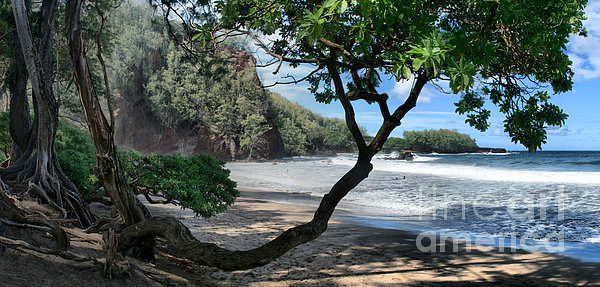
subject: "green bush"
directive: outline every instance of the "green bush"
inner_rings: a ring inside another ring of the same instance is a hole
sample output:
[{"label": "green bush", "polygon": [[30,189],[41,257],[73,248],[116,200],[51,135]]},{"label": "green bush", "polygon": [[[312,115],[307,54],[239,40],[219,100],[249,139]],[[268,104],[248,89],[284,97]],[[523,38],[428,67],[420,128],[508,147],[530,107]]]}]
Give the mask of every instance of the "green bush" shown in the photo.
[{"label": "green bush", "polygon": [[140,192],[164,198],[177,204],[184,208],[192,209],[198,215],[208,218],[218,213],[226,211],[227,206],[232,205],[239,192],[235,189],[237,184],[229,179],[230,171],[224,168],[225,162],[204,154],[196,155],[192,157],[184,157],[177,155],[160,155],[144,156],[132,149],[120,155],[122,162],[133,187]]},{"label": "green bush", "polygon": [[94,176],[93,169],[96,163],[95,150],[90,137],[88,133],[83,131],[68,124],[63,121],[59,121],[58,129],[56,134],[55,147],[57,157],[62,168],[67,176],[76,186],[84,198],[88,199],[93,196],[94,186],[98,179]]}]

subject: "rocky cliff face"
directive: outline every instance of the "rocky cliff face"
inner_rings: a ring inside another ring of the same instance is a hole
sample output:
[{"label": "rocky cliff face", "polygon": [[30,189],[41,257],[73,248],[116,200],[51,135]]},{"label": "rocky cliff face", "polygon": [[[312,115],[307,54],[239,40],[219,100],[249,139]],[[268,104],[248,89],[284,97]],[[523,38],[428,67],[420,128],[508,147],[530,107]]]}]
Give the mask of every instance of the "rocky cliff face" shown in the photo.
[{"label": "rocky cliff face", "polygon": [[[227,161],[247,158],[247,152],[240,149],[238,139],[225,136],[217,133],[208,125],[202,124],[192,128],[181,128],[168,126],[161,122],[153,116],[148,100],[143,98],[143,85],[139,82],[143,75],[135,75],[132,80],[136,82],[136,95],[129,95],[125,96],[117,95],[115,101],[115,144],[135,149],[143,154],[179,154],[185,156],[189,156],[200,153],[205,153]],[[263,135],[262,144],[255,150],[259,159],[270,159],[281,158],[284,154],[283,141],[279,132],[269,117],[265,115],[268,125],[272,128]],[[236,71],[255,69],[255,60],[251,54],[228,47],[226,51],[233,57]],[[150,60],[154,69],[159,69],[163,62],[157,52],[145,57]],[[256,81],[260,83],[257,76]]]}]

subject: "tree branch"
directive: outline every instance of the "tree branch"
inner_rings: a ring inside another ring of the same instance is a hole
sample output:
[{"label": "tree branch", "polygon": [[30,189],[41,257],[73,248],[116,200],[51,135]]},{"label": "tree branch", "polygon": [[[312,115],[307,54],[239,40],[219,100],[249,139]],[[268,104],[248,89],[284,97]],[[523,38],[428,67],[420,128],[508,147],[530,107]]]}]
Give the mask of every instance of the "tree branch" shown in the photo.
[{"label": "tree branch", "polygon": [[359,151],[364,151],[367,147],[363,136],[357,124],[355,119],[355,115],[353,107],[350,101],[346,96],[343,85],[343,83],[335,65],[329,64],[327,67],[330,75],[334,84],[336,93],[345,111],[345,115],[346,123],[358,147]]},{"label": "tree branch", "polygon": [[287,82],[281,82],[277,81],[274,83],[269,85],[265,85],[262,87],[267,88],[272,87],[276,85],[283,84],[281,85],[288,84],[296,84],[302,82],[306,80],[319,71],[323,69],[323,66],[319,66],[318,68],[314,70],[306,76],[298,80],[295,80]]},{"label": "tree branch", "polygon": [[425,84],[429,81],[429,77],[428,77],[426,72],[418,75],[416,81],[413,86],[408,97],[403,105],[399,106],[394,112],[392,116],[395,120],[399,121],[414,107],[415,107],[419,96]]},{"label": "tree branch", "polygon": [[[255,35],[249,31],[243,30],[236,30],[247,35],[253,39],[258,47],[265,51],[266,53],[282,62],[284,61],[290,63],[307,63],[319,65],[325,60],[323,59],[319,59],[309,58],[305,59],[289,58],[275,53],[261,40]],[[278,68],[277,71],[273,73],[275,74],[278,72]]]}]

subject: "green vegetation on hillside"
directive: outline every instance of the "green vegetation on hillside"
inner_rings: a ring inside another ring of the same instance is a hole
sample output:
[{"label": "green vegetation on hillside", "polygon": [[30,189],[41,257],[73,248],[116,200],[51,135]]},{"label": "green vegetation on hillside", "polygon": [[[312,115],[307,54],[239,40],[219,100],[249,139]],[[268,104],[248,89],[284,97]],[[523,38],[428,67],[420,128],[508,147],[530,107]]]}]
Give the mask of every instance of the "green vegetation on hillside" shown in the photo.
[{"label": "green vegetation on hillside", "polygon": [[[156,17],[148,7],[124,5],[111,18],[111,24],[117,31],[117,37],[111,64],[113,68],[113,86],[123,97],[131,97],[141,92],[150,105],[153,115],[169,126],[193,127],[199,124],[204,124],[220,134],[235,140],[246,150],[251,151],[261,143],[256,131],[268,131],[267,121],[271,119],[283,138],[286,155],[301,155],[332,151],[352,151],[354,146],[352,138],[343,120],[325,118],[264,89],[257,82],[254,70],[248,71],[241,71],[230,62],[220,60],[216,55],[201,59],[192,58],[169,40],[163,19]],[[256,130],[258,117],[263,117],[260,128]],[[229,53],[236,50],[228,49],[222,54]],[[236,54],[228,57],[235,58]]]},{"label": "green vegetation on hillside", "polygon": [[444,129],[438,130],[410,131],[406,131],[403,133],[406,149],[422,152],[455,153],[475,152],[479,149],[474,140],[468,135],[459,133],[455,131]]},{"label": "green vegetation on hillside", "polygon": [[243,122],[251,115],[262,115],[267,113],[267,93],[256,82],[251,72],[234,72],[230,66],[220,66],[229,70],[217,78],[209,76],[198,75],[198,71],[201,67],[194,63],[185,59],[183,53],[171,45],[166,58],[167,62],[165,67],[157,71],[149,78],[144,92],[151,105],[153,113],[164,123],[171,126],[184,126],[193,127],[199,124],[205,124],[221,134],[233,137],[237,137],[244,132]]},{"label": "green vegetation on hillside", "polygon": [[269,111],[274,120],[275,124],[279,129],[283,139],[285,150],[288,155],[304,155],[308,153],[313,153],[321,151],[352,151],[354,147],[352,136],[343,120],[334,118],[326,118],[318,114],[314,113],[298,104],[292,103],[280,95],[270,93]]},{"label": "green vegetation on hillside", "polygon": [[238,137],[243,131],[243,123],[249,115],[257,114],[264,115],[267,110],[267,94],[256,82],[253,71],[236,72],[232,64],[217,57],[207,57],[200,60],[191,57],[178,46],[170,41],[164,20],[153,13],[150,7],[143,6],[123,5],[112,18],[112,23],[119,32],[116,42],[121,44],[115,46],[112,64],[114,71],[114,86],[126,99],[143,92],[144,98],[149,102],[153,115],[169,126],[178,126],[193,127],[199,124],[204,124],[219,133],[231,137]]}]

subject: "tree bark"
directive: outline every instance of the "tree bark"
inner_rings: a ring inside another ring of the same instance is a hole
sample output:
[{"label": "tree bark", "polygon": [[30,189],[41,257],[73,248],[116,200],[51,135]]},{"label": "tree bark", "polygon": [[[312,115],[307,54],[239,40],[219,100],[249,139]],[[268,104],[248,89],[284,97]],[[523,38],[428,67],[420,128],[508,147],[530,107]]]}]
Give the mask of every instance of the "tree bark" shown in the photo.
[{"label": "tree bark", "polygon": [[97,174],[107,193],[111,198],[123,221],[124,227],[145,220],[150,215],[135,196],[128,183],[117,155],[113,137],[113,131],[102,111],[85,56],[83,46],[81,24],[81,0],[68,0],[66,4],[65,21],[70,54],[79,95],[96,151],[97,163]]},{"label": "tree bark", "polygon": [[34,116],[34,129],[29,135],[26,148],[10,167],[0,171],[4,179],[28,183],[31,191],[37,194],[51,205],[64,213],[65,217],[77,218],[82,226],[86,227],[92,224],[92,217],[85,202],[74,185],[66,176],[59,165],[54,149],[54,142],[58,124],[58,105],[52,89],[53,68],[52,61],[52,44],[54,32],[54,21],[56,10],[56,0],[44,0],[42,4],[40,24],[40,45],[38,49],[34,46],[26,7],[23,0],[12,0],[12,6],[16,28],[25,64],[30,80],[33,92]]},{"label": "tree bark", "polygon": [[[90,132],[95,146],[97,163],[95,172],[114,205],[117,213],[113,221],[113,226],[118,232],[122,228],[127,227],[151,217],[150,213],[135,195],[128,182],[119,159],[114,141],[114,127],[109,124],[101,108],[84,52],[82,36],[81,17],[82,0],[68,0],[66,4],[65,19],[69,51],[79,95]],[[154,259],[154,236],[144,236],[137,239],[128,248],[132,255],[141,259],[150,260]]]},{"label": "tree bark", "polygon": [[27,93],[27,86],[28,78],[22,51],[16,29],[13,36],[14,54],[13,64],[11,68],[13,74],[9,79],[10,102],[9,117],[9,132],[13,141],[11,148],[10,158],[8,162],[9,166],[13,164],[17,159],[21,157],[23,153],[27,148],[28,138],[32,131],[28,98]]}]

